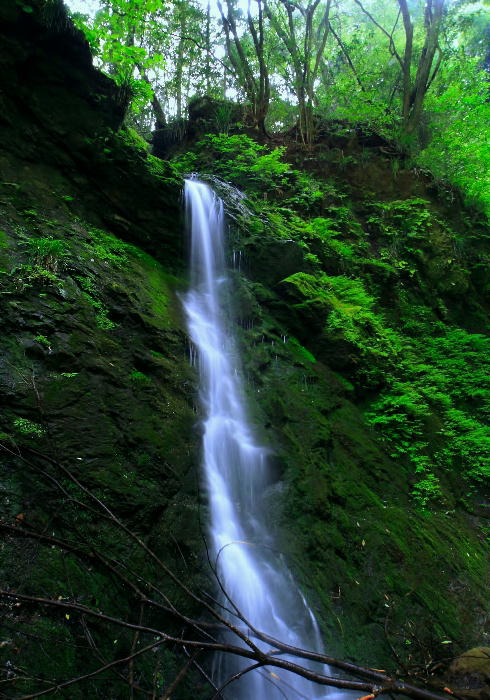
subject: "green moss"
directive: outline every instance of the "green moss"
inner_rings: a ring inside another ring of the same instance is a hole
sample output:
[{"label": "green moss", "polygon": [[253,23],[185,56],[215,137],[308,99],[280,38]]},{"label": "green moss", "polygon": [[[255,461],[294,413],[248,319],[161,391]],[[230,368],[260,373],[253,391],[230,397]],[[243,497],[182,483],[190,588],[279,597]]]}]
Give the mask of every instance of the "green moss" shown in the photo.
[{"label": "green moss", "polygon": [[[327,342],[347,341],[360,355],[369,357],[372,363],[380,362],[384,357],[393,362],[401,350],[402,342],[398,334],[386,324],[382,316],[375,308],[375,298],[367,292],[362,281],[342,276],[329,276],[325,275],[315,276],[305,273],[295,273],[282,281],[282,285],[298,300],[294,307],[303,313],[307,312],[314,315],[322,325],[322,333]],[[373,382],[379,380],[373,374]],[[376,374],[376,363],[372,369]]]},{"label": "green moss", "polygon": [[313,363],[316,361],[314,355],[305,348],[293,337],[288,337],[288,341],[292,346],[294,351],[304,360],[308,362]]},{"label": "green moss", "polygon": [[367,293],[361,281],[342,276],[335,277],[324,275],[318,277],[305,273],[299,272],[284,279],[284,283],[294,286],[307,301],[317,300],[328,305],[342,306],[347,314],[353,314],[362,309],[371,310],[375,299]]},{"label": "green moss", "polygon": [[20,291],[39,285],[59,285],[61,280],[51,269],[47,269],[37,264],[26,264],[22,263],[11,268],[9,275],[15,288]]},{"label": "green moss", "polygon": [[109,233],[100,229],[94,228],[90,228],[90,235],[91,241],[87,246],[87,251],[89,255],[94,257],[101,261],[107,262],[116,267],[120,268],[126,264],[128,259],[127,254],[133,247]]},{"label": "green moss", "polygon": [[179,172],[171,163],[162,160],[151,155],[148,155],[146,159],[146,166],[151,176],[157,178],[160,182],[168,184],[177,188],[181,189],[183,185]]},{"label": "green moss", "polygon": [[95,311],[95,319],[97,327],[103,330],[114,330],[118,325],[108,317],[109,311],[99,299],[95,298],[86,292],[82,292],[82,296],[85,300]]},{"label": "green moss", "polygon": [[139,274],[140,283],[146,294],[145,310],[152,323],[161,328],[167,328],[175,322],[174,306],[176,306],[174,300],[175,290],[183,288],[184,280],[168,273],[162,265],[149,255],[141,251],[136,251],[135,261]]},{"label": "green moss", "polygon": [[145,153],[147,153],[149,148],[148,142],[134,129],[130,127],[123,127],[118,134],[118,138],[124,143],[132,148],[136,149]]},{"label": "green moss", "polygon": [[51,261],[58,260],[67,254],[67,242],[60,239],[44,238],[31,238],[27,242],[31,255],[39,261],[39,264],[46,264]]},{"label": "green moss", "polygon": [[83,290],[89,294],[93,295],[97,294],[97,289],[95,284],[93,280],[89,277],[85,277],[78,275],[74,277],[80,285]]}]

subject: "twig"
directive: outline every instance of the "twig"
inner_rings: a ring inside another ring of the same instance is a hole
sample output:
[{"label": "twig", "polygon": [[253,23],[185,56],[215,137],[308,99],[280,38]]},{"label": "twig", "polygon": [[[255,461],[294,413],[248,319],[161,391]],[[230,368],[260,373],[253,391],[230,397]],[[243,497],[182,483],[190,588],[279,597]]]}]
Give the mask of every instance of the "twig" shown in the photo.
[{"label": "twig", "polygon": [[[195,659],[192,663],[199,672],[212,688],[213,690],[218,691],[218,688],[210,677],[202,667],[199,665]],[[190,658],[190,655],[184,644],[183,646],[183,650],[186,656]],[[222,696],[220,695],[218,700],[223,700]]]},{"label": "twig", "polygon": [[361,9],[369,18],[378,29],[389,39],[390,52],[396,59],[399,63],[402,69],[404,68],[403,61],[397,51],[394,42],[393,37],[393,33],[396,27],[398,21],[398,17],[395,23],[391,34],[381,25],[380,25],[369,11],[365,9],[360,0],[354,0],[355,2]]},{"label": "twig", "polygon": [[161,700],[171,700],[171,696],[174,691],[183,679],[193,664],[195,659],[201,651],[197,650],[186,662],[172,682],[168,687],[164,694],[161,698]]},{"label": "twig", "polygon": [[40,692],[19,697],[17,700],[31,700],[56,691],[57,692],[65,688],[98,675],[101,673],[118,665],[126,663],[135,657],[145,653],[163,643],[162,639],[147,646],[133,654],[122,659],[118,659],[103,666],[91,672],[65,682],[58,684]]},{"label": "twig", "polygon": [[227,679],[225,683],[219,688],[217,693],[213,696],[212,700],[216,700],[225,688],[229,685],[242,677],[248,673],[254,670],[263,666],[264,665],[261,661],[251,665],[247,667],[241,671],[236,673]]}]

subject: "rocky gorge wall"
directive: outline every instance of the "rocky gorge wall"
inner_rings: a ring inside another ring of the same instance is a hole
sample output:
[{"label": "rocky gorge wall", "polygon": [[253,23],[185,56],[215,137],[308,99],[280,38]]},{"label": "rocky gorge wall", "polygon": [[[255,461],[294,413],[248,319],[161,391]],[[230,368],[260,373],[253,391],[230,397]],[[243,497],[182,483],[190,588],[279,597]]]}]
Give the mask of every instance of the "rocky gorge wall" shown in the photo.
[{"label": "rocky gorge wall", "polygon": [[[188,364],[189,350],[177,293],[186,286],[180,179],[163,163],[136,149],[127,133],[116,134],[124,114],[123,98],[114,83],[93,69],[88,45],[70,24],[60,4],[35,2],[27,4],[3,3],[0,9],[0,267],[0,387],[1,418],[0,485],[2,536],[0,567],[2,584],[23,593],[64,599],[69,597],[130,620],[139,618],[124,584],[93,559],[94,548],[152,578],[154,573],[139,551],[98,514],[72,502],[85,498],[68,477],[60,478],[60,469],[66,468],[131,527],[185,580],[198,576],[202,547],[197,514],[197,444],[194,372]],[[116,658],[131,646],[132,638],[91,627],[96,653],[70,618],[42,609],[2,605],[2,669],[14,695],[21,695],[39,682],[79,675],[101,658]],[[126,697],[117,675],[107,673],[101,682],[67,689],[63,697]],[[70,561],[63,550],[41,539],[22,539],[10,529],[21,524],[45,536],[67,538],[84,550],[81,562]],[[171,658],[160,672],[151,662],[146,675],[159,687],[168,682],[174,666]]]},{"label": "rocky gorge wall", "polygon": [[[445,360],[452,353],[450,342],[427,359],[421,349],[428,341],[459,329],[458,344],[467,349],[463,360],[479,371],[481,352],[476,345],[489,311],[482,301],[485,227],[467,212],[455,211],[414,174],[398,173],[376,153],[369,164],[379,189],[365,177],[366,163],[339,160],[357,157],[358,145],[329,146],[330,160],[317,158],[318,197],[294,183],[296,202],[285,203],[293,176],[258,184],[252,160],[240,175],[226,170],[227,153],[196,148],[195,168],[225,177],[255,196],[249,219],[232,226],[233,247],[242,253],[242,268],[233,272],[245,373],[250,382],[250,407],[259,431],[274,450],[274,476],[266,495],[272,529],[319,617],[329,650],[377,667],[422,669],[485,641],[488,594],[482,583],[488,570],[484,524],[488,513],[482,488],[441,463],[468,463],[463,451],[443,455],[441,428],[460,430],[446,419],[447,411],[468,411],[468,422],[480,398],[474,386],[458,385],[459,364],[450,373],[451,408],[443,404]],[[122,125],[126,95],[92,67],[88,48],[56,3],[26,2],[0,6],[0,403],[1,580],[13,591],[74,601],[138,622],[141,614],[126,580],[109,568],[116,562],[146,581],[157,581],[174,603],[197,615],[202,612],[125,536],[111,526],[64,470],[113,510],[183,580],[197,590],[210,589],[200,528],[198,453],[195,374],[188,364],[189,349],[177,293],[187,284],[181,209],[181,169],[149,156]],[[29,692],[40,683],[76,676],[95,664],[124,656],[134,645],[134,635],[35,606],[3,606],[0,657],[13,696]],[[170,650],[135,664],[134,684],[161,691],[179,670]],[[61,697],[127,697],[124,680],[109,671],[98,682],[61,691]],[[383,249],[399,254],[402,244],[391,231],[416,213],[414,250],[388,259]],[[431,456],[438,493],[417,492],[414,457],[425,470]],[[197,672],[175,697],[208,697]],[[279,192],[282,206],[315,223],[305,228],[290,212],[265,209]],[[147,623],[178,629],[171,615],[152,612]],[[416,361],[400,375],[392,368],[406,364],[410,336]],[[471,229],[476,238],[462,254],[456,242]],[[384,430],[383,415],[399,426],[397,434]],[[71,541],[74,557],[55,538]],[[429,437],[437,447],[431,455],[424,446]],[[439,364],[437,378],[423,367]],[[417,383],[420,376],[429,376],[423,391]],[[328,191],[325,176],[338,175]],[[19,536],[20,529],[37,533],[37,537]],[[419,392],[406,398],[408,384]]]}]

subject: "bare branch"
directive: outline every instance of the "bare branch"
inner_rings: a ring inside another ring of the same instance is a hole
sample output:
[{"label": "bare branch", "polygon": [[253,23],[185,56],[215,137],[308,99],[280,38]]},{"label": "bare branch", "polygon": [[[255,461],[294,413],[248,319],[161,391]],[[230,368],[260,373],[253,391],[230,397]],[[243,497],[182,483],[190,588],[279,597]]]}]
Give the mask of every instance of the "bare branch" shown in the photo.
[{"label": "bare branch", "polygon": [[187,673],[194,662],[199,653],[198,649],[187,661],[176,676],[172,682],[168,687],[161,699],[162,700],[171,700],[172,694],[177,687],[184,678]]},{"label": "bare branch", "polygon": [[[198,650],[205,650],[228,653],[251,660],[263,666],[270,666],[289,671],[320,685],[366,692],[376,695],[387,693],[396,693],[408,696],[417,700],[443,700],[442,696],[392,678],[387,675],[332,658],[325,655],[296,648],[261,633],[257,633],[260,638],[270,642],[279,650],[300,658],[317,661],[350,671],[351,675],[375,679],[379,682],[355,681],[336,678],[314,671],[309,668],[278,657],[275,651],[265,652],[257,648],[255,644],[249,642],[248,647],[239,647],[225,643],[215,643],[172,636],[160,630],[141,625],[137,625],[90,609],[76,603],[40,598],[8,591],[0,590],[0,596],[31,603],[50,606],[79,612],[108,623],[150,634],[160,638],[146,649],[169,642],[181,647],[186,646]],[[100,670],[68,682],[70,684],[103,671],[107,666]],[[111,665],[130,661],[131,655],[125,659],[114,661]],[[27,700],[40,694],[18,699]],[[137,654],[144,653],[140,649]]]},{"label": "bare branch", "polygon": [[122,659],[118,659],[103,666],[91,672],[65,682],[56,685],[39,692],[19,697],[17,700],[30,700],[55,692],[57,692],[72,685],[82,682],[90,678],[92,678],[114,667],[127,663],[132,659],[145,653],[159,646],[164,641],[160,640],[149,645]]},{"label": "bare branch", "polygon": [[364,93],[365,89],[355,68],[345,46],[339,36],[334,29],[331,23],[329,23],[330,29],[333,35],[345,57],[361,90],[362,90]]},{"label": "bare branch", "polygon": [[217,692],[213,697],[212,700],[217,700],[221,695],[222,691],[232,683],[245,675],[250,672],[263,666],[263,662],[258,662],[247,667],[241,671],[236,673],[227,679],[225,683],[221,685]]},{"label": "bare branch", "polygon": [[390,51],[397,60],[402,68],[403,70],[403,61],[396,49],[393,38],[393,33],[397,23],[396,22],[394,26],[391,34],[386,30],[362,4],[359,0],[354,0],[361,9],[369,18],[378,29],[387,37],[389,41]]}]

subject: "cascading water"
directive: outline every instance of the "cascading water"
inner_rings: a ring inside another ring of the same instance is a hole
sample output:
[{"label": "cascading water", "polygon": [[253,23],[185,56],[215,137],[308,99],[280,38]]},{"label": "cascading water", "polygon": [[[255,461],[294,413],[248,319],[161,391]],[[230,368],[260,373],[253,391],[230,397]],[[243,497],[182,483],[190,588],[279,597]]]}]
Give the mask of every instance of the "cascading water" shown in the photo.
[{"label": "cascading water", "polygon": [[[236,347],[229,326],[229,310],[226,303],[226,272],[224,246],[224,216],[223,203],[206,184],[191,178],[185,185],[186,208],[191,230],[191,288],[184,301],[190,335],[198,351],[201,386],[201,399],[204,409],[203,462],[210,509],[212,548],[220,581],[227,597],[221,601],[230,610],[235,606],[253,627],[290,645],[321,652],[321,644],[315,619],[282,560],[273,549],[273,539],[265,526],[265,510],[262,499],[268,481],[267,450],[256,442],[247,418]],[[227,697],[237,700],[289,700],[325,697],[325,692],[305,679],[283,670],[263,668],[252,671],[230,686]],[[217,674],[219,682],[249,665],[249,661],[222,658]],[[243,623],[231,611],[228,615],[231,622],[247,631]],[[317,665],[315,669],[328,673],[328,669]],[[243,645],[235,636],[230,642]],[[257,645],[266,650],[263,642]]]}]

